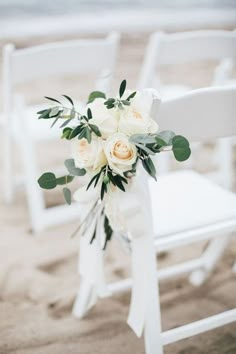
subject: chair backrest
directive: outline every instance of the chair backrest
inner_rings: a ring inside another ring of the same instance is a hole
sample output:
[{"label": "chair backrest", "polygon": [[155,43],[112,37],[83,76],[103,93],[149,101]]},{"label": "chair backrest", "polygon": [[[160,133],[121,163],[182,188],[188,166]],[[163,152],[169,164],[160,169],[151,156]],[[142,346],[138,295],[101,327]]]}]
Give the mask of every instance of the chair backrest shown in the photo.
[{"label": "chair backrest", "polygon": [[228,87],[211,87],[194,90],[176,98],[166,100],[161,103],[160,108],[153,106],[153,112],[161,130],[172,130],[178,134],[182,134],[187,137],[190,141],[203,141],[225,137],[236,136],[236,86]]},{"label": "chair backrest", "polygon": [[143,88],[153,86],[153,78],[156,74],[156,69],[157,65],[168,64],[180,64],[191,62],[197,60],[220,60],[226,58],[236,58],[236,31],[212,30],[204,30],[200,31],[196,31],[168,34],[157,32],[151,35],[147,48],[140,76],[138,85],[140,89]]},{"label": "chair backrest", "polygon": [[50,43],[22,49],[15,49],[14,45],[8,43],[3,49],[3,87],[4,117],[8,120],[14,103],[13,101],[14,85],[26,83],[33,80],[48,78],[54,76],[59,77],[72,74],[94,74],[95,80],[94,89],[100,90],[105,92],[109,91],[114,72],[118,48],[120,37],[119,33],[111,32],[105,39],[82,39]]},{"label": "chair backrest", "polygon": [[12,78],[12,83],[17,84],[40,78],[44,78],[52,75],[61,76],[61,75],[78,73],[91,72],[97,73],[106,72],[107,75],[113,73],[119,40],[119,34],[114,32],[103,39],[82,39],[50,43],[22,49],[15,49],[13,45],[8,45],[3,49],[4,53],[4,60],[9,62]]}]

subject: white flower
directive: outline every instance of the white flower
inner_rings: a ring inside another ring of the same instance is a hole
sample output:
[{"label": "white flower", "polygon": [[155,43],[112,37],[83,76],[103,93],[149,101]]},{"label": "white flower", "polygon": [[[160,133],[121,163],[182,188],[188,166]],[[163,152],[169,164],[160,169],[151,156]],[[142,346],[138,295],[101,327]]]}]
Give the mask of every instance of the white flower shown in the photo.
[{"label": "white flower", "polygon": [[102,140],[95,137],[94,136],[90,144],[88,142],[85,138],[79,140],[77,139],[73,139],[72,142],[72,156],[74,159],[76,167],[83,168],[87,170],[92,173],[96,173],[100,170],[102,166],[106,165],[107,162],[106,157],[104,153],[101,141]]},{"label": "white flower", "polygon": [[[160,101],[160,99],[157,95],[155,90],[149,89],[145,89],[145,90],[137,92],[133,99],[131,99],[131,105],[124,109],[121,113],[119,124],[119,131],[124,133],[129,136],[135,134],[141,134],[156,133],[158,130],[158,126],[156,122],[152,119],[151,114],[152,107],[154,99]],[[126,92],[124,97],[127,97],[131,92]]]},{"label": "white flower", "polygon": [[90,121],[91,124],[93,124],[97,125],[102,134],[102,137],[106,139],[108,137],[113,134],[117,132],[118,128],[118,120],[119,116],[117,110],[115,109],[107,109],[105,105],[104,106],[105,99],[101,98],[97,98],[91,103],[86,106],[91,109],[93,118]]},{"label": "white flower", "polygon": [[124,134],[120,133],[116,133],[104,142],[104,149],[107,159],[109,165],[112,170],[121,175],[125,172],[132,169],[132,165],[136,162],[137,156],[137,150],[134,144],[131,144],[128,137]]}]

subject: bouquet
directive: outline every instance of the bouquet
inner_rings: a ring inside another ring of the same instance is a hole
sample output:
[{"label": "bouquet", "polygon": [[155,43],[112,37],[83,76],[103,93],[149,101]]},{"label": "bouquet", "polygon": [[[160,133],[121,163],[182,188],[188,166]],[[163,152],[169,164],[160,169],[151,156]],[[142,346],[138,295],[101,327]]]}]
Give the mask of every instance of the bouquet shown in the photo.
[{"label": "bouquet", "polygon": [[102,217],[105,237],[103,244],[103,249],[111,238],[113,232],[112,221],[106,206],[115,192],[128,193],[130,184],[135,177],[139,164],[150,176],[156,180],[156,169],[152,158],[157,154],[171,150],[176,160],[181,161],[187,160],[191,153],[188,140],[184,137],[171,131],[165,131],[159,132],[159,128],[152,111],[154,101],[160,102],[157,92],[151,89],[147,89],[140,91],[130,91],[126,89],[126,80],[122,80],[118,95],[114,97],[107,97],[103,92],[95,91],[90,94],[85,108],[81,111],[77,110],[73,101],[69,96],[63,95],[70,107],[64,105],[59,100],[49,97],[45,97],[52,102],[53,106],[38,112],[38,118],[52,120],[52,127],[59,122],[62,130],[61,138],[71,142],[71,158],[65,160],[65,166],[68,172],[65,176],[56,176],[51,172],[44,173],[38,180],[39,186],[45,189],[50,189],[64,185],[63,190],[64,197],[67,203],[71,204],[72,194],[68,186],[75,178],[87,177],[85,186],[77,192],[77,200],[81,200],[79,194],[92,198],[91,208],[76,231],[82,234],[95,219],[91,242],[95,239],[97,234],[98,214]]}]

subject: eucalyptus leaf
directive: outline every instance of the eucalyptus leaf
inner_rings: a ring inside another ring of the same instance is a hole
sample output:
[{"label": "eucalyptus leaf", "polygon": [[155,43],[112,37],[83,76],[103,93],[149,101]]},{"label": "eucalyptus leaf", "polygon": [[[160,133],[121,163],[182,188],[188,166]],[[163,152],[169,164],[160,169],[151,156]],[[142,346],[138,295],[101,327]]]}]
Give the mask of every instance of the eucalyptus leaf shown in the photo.
[{"label": "eucalyptus leaf", "polygon": [[133,143],[146,144],[152,144],[156,143],[156,141],[155,136],[144,134],[136,134],[132,135],[129,139],[129,141]]},{"label": "eucalyptus leaf", "polygon": [[43,174],[42,174],[40,178],[38,179],[38,183],[41,188],[49,190],[50,189],[54,189],[57,185],[56,177],[54,173],[48,172]]},{"label": "eucalyptus leaf", "polygon": [[156,138],[158,139],[156,140],[160,139],[166,143],[166,146],[171,146],[172,144],[173,138],[175,137],[175,133],[173,131],[165,130],[167,131],[163,131],[157,134]]},{"label": "eucalyptus leaf", "polygon": [[68,205],[71,205],[71,192],[69,188],[68,187],[64,187],[63,189],[63,193],[64,197],[65,200]]},{"label": "eucalyptus leaf", "polygon": [[178,135],[174,137],[172,143],[172,148],[174,156],[175,156],[176,160],[181,162],[187,160],[191,154],[191,149],[190,149],[188,140],[185,137]]},{"label": "eucalyptus leaf", "polygon": [[73,181],[74,177],[74,176],[67,175],[65,176],[61,176],[63,177],[56,178],[56,181],[57,185],[64,185]]},{"label": "eucalyptus leaf", "polygon": [[148,154],[153,155],[155,155],[155,151],[154,153],[151,149],[144,145],[143,144],[135,143],[135,145],[144,151]]},{"label": "eucalyptus leaf", "polygon": [[75,165],[74,159],[68,159],[64,162],[66,169],[67,167],[68,172],[73,176],[84,176],[86,174],[86,170],[84,169],[77,168]]}]

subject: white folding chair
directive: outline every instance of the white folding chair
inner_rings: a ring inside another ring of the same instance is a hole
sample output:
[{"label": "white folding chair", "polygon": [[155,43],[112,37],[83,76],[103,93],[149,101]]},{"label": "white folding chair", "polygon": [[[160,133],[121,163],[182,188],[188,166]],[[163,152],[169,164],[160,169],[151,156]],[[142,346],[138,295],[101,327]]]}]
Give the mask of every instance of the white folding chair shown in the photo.
[{"label": "white folding chair", "polygon": [[[219,61],[219,66],[217,66],[212,79],[212,86],[219,85],[223,85],[229,78],[232,62],[236,57],[236,31],[212,30],[204,30],[200,31],[196,31],[168,34],[157,32],[151,35],[147,48],[138,84],[139,88],[150,87],[158,88],[161,92],[164,100],[170,98],[176,97],[190,90],[191,88],[180,83],[173,85],[163,85],[160,78],[160,72],[157,71],[157,66],[164,65],[184,64],[204,60],[210,60]],[[215,152],[213,156],[213,161],[216,168],[206,174],[211,178],[227,188],[231,189],[233,185],[233,145],[234,137],[219,139],[216,143]],[[227,245],[228,236],[212,241],[208,248],[209,271],[213,269],[219,258]],[[158,169],[160,174],[166,173],[170,168],[170,160],[168,155],[163,155],[159,157]],[[189,277],[192,283],[199,285],[205,281],[207,273],[195,272]],[[185,164],[186,167],[192,168],[195,160],[192,156]],[[195,144],[191,147],[196,150],[200,144]]]},{"label": "white folding chair", "polygon": [[[203,240],[218,239],[222,236],[236,231],[236,194],[216,184],[209,179],[191,170],[183,170],[176,172],[171,172],[158,178],[157,182],[150,180],[149,185],[155,237],[153,246],[157,253]],[[232,88],[211,87],[192,91],[177,98],[164,101],[156,115],[158,123],[162,129],[171,129],[188,137],[192,141],[203,141],[225,137],[236,134],[236,87]],[[173,329],[161,333],[160,314],[157,309],[149,309],[147,322],[150,324],[144,330],[146,354],[162,354],[165,345],[193,336],[236,321],[236,309],[232,309],[216,315]],[[203,253],[202,257],[159,270],[157,274],[156,269],[152,269],[157,275],[157,281],[174,277],[200,269],[207,272],[209,265],[207,254]],[[125,292],[132,287],[132,279],[126,279],[108,285],[112,294]],[[79,293],[81,303],[86,303],[88,294],[84,288],[83,293]],[[156,298],[159,303],[159,293]],[[76,316],[76,308],[73,312]]]},{"label": "white folding chair", "polygon": [[15,85],[28,83],[29,81],[56,76],[60,77],[72,74],[93,74],[96,79],[94,89],[109,92],[114,72],[120,35],[113,32],[103,39],[83,39],[45,44],[23,49],[15,49],[13,44],[6,45],[3,50],[3,70],[4,136],[4,142],[5,148],[3,169],[5,176],[4,194],[6,203],[12,203],[16,185],[20,178],[14,174],[13,165],[13,142],[17,143],[20,147],[23,161],[24,171],[23,179],[25,183],[32,227],[33,231],[38,231],[48,226],[65,222],[76,218],[78,212],[75,204],[68,208],[64,206],[53,207],[46,209],[43,193],[37,185],[37,179],[39,175],[35,150],[36,143],[45,140],[58,139],[59,131],[56,127],[50,130],[48,122],[38,121],[36,113],[43,106],[26,106],[23,96],[16,95]]},{"label": "white folding chair", "polygon": [[[192,89],[191,87],[179,83],[166,85],[161,82],[160,73],[160,65],[186,64],[203,60],[210,60],[219,61],[220,65],[216,69],[212,79],[212,85],[222,85],[228,77],[232,66],[231,61],[236,58],[236,31],[214,30],[202,30],[200,31],[194,31],[169,34],[157,32],[151,35],[146,51],[138,82],[138,86],[141,90],[146,87],[153,87],[159,89],[163,99],[172,98],[182,94]],[[232,139],[223,139],[217,143],[217,156],[220,154],[224,156],[224,162],[218,170],[217,168],[217,173],[212,173],[212,178],[216,178],[221,183],[229,188],[232,188],[232,177],[233,173],[232,164],[232,152],[231,143]],[[163,173],[168,170],[168,160],[163,156],[159,168],[159,172]],[[189,159],[186,164],[191,167],[193,160]],[[159,65],[159,73],[157,68]]]}]

